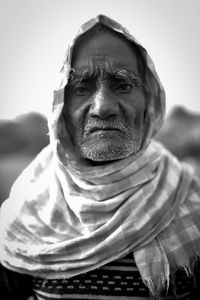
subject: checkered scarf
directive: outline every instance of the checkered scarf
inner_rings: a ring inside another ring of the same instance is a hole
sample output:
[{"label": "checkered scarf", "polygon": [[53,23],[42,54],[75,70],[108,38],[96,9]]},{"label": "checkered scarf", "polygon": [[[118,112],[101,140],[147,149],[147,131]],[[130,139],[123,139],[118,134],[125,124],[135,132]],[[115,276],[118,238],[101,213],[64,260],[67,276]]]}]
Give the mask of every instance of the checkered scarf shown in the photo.
[{"label": "checkered scarf", "polygon": [[[179,163],[175,158],[158,143],[150,142],[150,138],[158,129],[161,123],[163,112],[164,93],[149,57],[145,56],[149,70],[148,75],[148,88],[151,90],[146,120],[146,132],[142,147],[138,153],[125,159],[101,166],[88,166],[76,153],[64,123],[62,114],[64,95],[62,86],[56,93],[52,115],[49,120],[51,142],[24,171],[13,186],[8,200],[4,202],[1,209],[0,228],[0,259],[4,266],[15,271],[45,278],[68,278],[97,268],[132,252],[135,260],[144,282],[155,295],[169,282],[169,274],[178,267],[183,267],[189,271],[191,267],[191,261],[200,253],[200,186],[187,166]],[[90,23],[90,28],[96,22],[101,22],[117,25],[106,17],[99,16]],[[64,75],[68,74],[69,70],[64,69]],[[69,64],[69,55],[67,60]]]}]

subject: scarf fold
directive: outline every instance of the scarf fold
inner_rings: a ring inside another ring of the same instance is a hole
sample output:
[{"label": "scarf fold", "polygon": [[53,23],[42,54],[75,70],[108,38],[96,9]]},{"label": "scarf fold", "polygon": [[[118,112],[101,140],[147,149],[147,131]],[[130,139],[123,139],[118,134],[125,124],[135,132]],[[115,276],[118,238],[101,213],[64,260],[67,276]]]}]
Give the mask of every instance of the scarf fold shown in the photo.
[{"label": "scarf fold", "polygon": [[169,282],[169,270],[178,266],[189,266],[190,259],[199,253],[200,243],[199,225],[194,221],[199,219],[200,210],[198,202],[200,189],[196,182],[191,180],[190,170],[181,164],[157,143],[151,143],[140,157],[136,159],[130,158],[105,166],[87,167],[85,174],[82,166],[82,177],[66,171],[65,165],[61,163],[48,147],[42,151],[38,158],[24,171],[13,187],[10,197],[3,205],[1,211],[1,261],[7,267],[16,271],[46,278],[68,278],[99,267],[109,262],[124,256],[132,251],[138,268],[145,283],[154,293],[161,287]]}]

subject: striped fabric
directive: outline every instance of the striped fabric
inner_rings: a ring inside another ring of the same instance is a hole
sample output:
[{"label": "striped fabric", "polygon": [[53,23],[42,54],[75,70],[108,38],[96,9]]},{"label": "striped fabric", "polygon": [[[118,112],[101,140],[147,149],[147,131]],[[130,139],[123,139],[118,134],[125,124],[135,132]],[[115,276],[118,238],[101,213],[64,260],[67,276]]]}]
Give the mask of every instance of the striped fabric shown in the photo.
[{"label": "striped fabric", "polygon": [[17,272],[27,274],[45,279],[69,279],[97,269],[125,256],[129,253],[133,253],[135,262],[140,273],[142,280],[154,294],[158,294],[163,287],[169,284],[170,272],[174,272],[177,267],[184,267],[188,272],[192,272],[191,259],[196,258],[200,252],[200,186],[189,167],[180,163],[160,145],[150,140],[162,123],[165,104],[165,95],[151,59],[144,48],[120,25],[104,16],[99,16],[82,27],[79,36],[99,22],[121,33],[126,38],[137,46],[146,63],[146,81],[148,92],[148,103],[144,123],[145,132],[141,149],[136,155],[106,165],[96,166],[88,166],[84,160],[79,157],[67,131],[62,113],[64,102],[64,88],[71,70],[71,56],[76,38],[67,54],[63,69],[63,81],[60,89],[55,92],[52,115],[49,117],[50,143],[27,168],[13,185],[9,199],[3,203],[1,210],[0,227],[0,257],[2,265]]},{"label": "striped fabric", "polygon": [[[58,279],[46,280],[36,277],[33,284],[35,293],[38,300],[57,299],[83,299],[116,300],[145,300],[150,299],[149,291],[144,284],[136,266],[133,261],[133,255],[129,254],[124,258],[112,262],[98,269],[74,277],[69,279]],[[168,291],[164,290],[162,297],[163,300],[170,300],[174,299],[179,300],[194,300],[192,292],[194,289],[194,282],[192,277],[188,277],[184,271],[178,271],[175,281],[176,290],[175,290],[170,287]]]}]

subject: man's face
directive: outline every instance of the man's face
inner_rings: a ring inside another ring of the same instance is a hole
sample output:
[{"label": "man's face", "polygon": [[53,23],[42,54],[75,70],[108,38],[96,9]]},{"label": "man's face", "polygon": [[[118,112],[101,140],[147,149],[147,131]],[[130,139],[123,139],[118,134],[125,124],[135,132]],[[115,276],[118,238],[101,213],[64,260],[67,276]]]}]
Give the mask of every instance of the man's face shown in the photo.
[{"label": "man's face", "polygon": [[77,48],[72,61],[72,68],[76,71],[73,72],[66,91],[64,112],[67,126],[73,141],[79,153],[83,158],[98,162],[104,162],[122,159],[138,152],[140,148],[143,135],[143,129],[145,106],[145,98],[139,75],[137,57],[128,42],[111,32],[103,32],[93,36],[81,42]]}]

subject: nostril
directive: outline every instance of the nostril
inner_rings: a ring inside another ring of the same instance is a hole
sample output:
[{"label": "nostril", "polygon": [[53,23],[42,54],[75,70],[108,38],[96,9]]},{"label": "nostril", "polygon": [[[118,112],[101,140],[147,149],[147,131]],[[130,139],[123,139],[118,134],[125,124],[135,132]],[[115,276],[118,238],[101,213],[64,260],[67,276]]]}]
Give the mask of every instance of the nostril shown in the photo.
[{"label": "nostril", "polygon": [[107,117],[116,115],[116,112],[115,105],[111,103],[108,101],[98,101],[98,103],[93,104],[90,111],[93,116],[96,116],[102,118],[107,118]]}]

